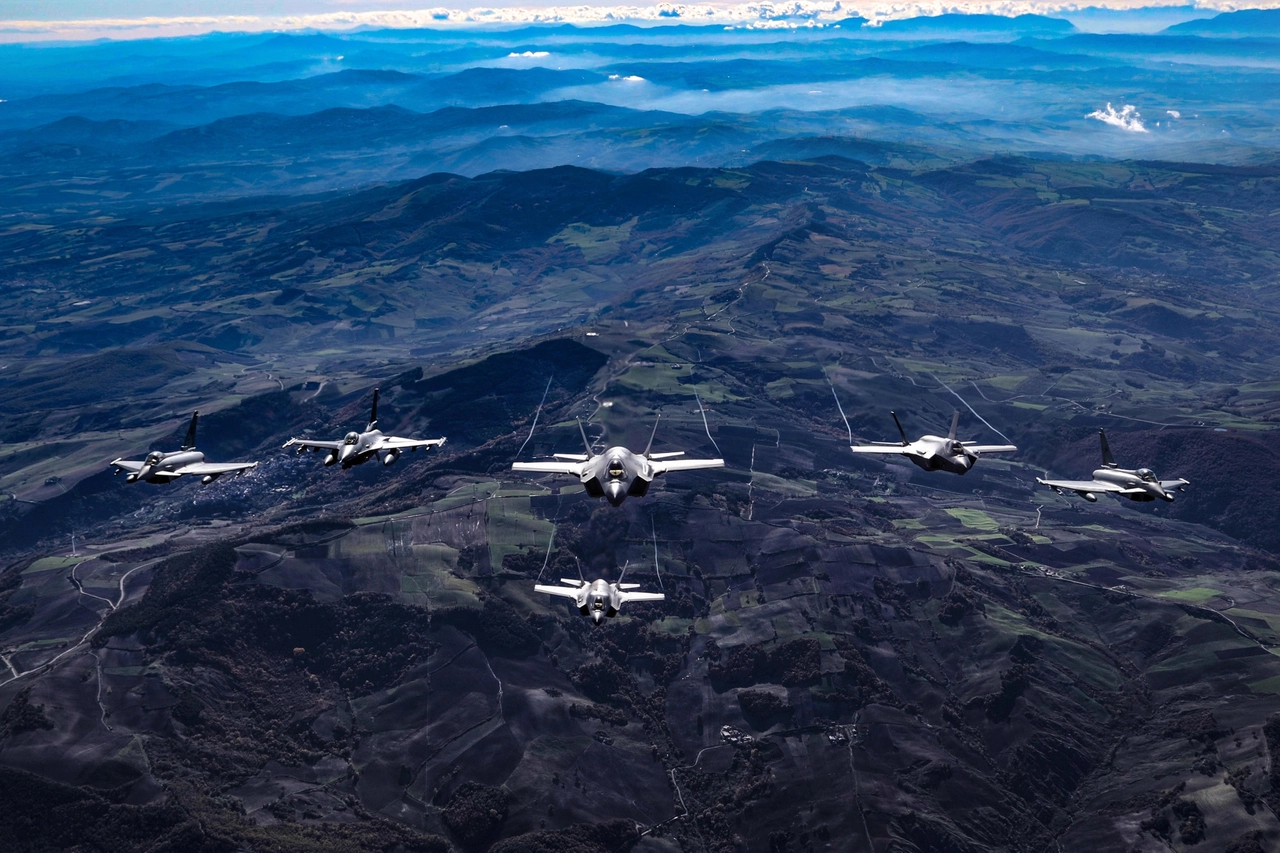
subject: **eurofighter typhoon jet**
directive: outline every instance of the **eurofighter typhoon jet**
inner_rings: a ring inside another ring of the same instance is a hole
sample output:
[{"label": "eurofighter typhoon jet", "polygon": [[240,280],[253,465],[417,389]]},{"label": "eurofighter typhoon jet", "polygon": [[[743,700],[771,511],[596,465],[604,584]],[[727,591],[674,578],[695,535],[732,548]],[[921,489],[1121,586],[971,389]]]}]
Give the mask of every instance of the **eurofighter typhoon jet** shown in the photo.
[{"label": "eurofighter typhoon jet", "polygon": [[513,463],[512,470],[536,473],[551,473],[571,475],[579,478],[589,496],[596,498],[603,497],[616,508],[629,496],[645,497],[653,478],[671,472],[724,467],[724,459],[677,459],[684,455],[684,451],[655,453],[650,452],[657,425],[643,454],[637,454],[622,446],[611,447],[599,454],[594,453],[581,422],[578,422],[587,453],[583,454],[553,454],[555,462]]},{"label": "eurofighter typhoon jet", "polygon": [[956,439],[959,415],[957,410],[953,416],[950,430],[946,438],[927,434],[910,443],[895,412],[890,412],[901,436],[901,442],[873,442],[869,445],[851,446],[853,453],[903,455],[919,467],[927,471],[942,470],[961,475],[971,469],[982,453],[997,453],[1016,452],[1017,448],[1013,445],[981,445],[963,442]]},{"label": "eurofighter typhoon jet", "polygon": [[328,466],[340,463],[344,471],[376,457],[386,466],[394,464],[405,450],[416,451],[420,448],[430,450],[446,444],[446,438],[417,440],[385,435],[376,428],[379,389],[374,389],[370,421],[363,432],[350,431],[340,441],[315,441],[293,438],[284,444],[283,448],[296,447],[299,454],[308,450],[313,452],[328,451],[323,463]]},{"label": "eurofighter typhoon jet", "polygon": [[184,475],[200,476],[203,484],[209,484],[224,474],[240,474],[257,466],[257,462],[217,463],[207,463],[203,453],[195,448],[195,439],[199,412],[194,412],[183,444],[178,451],[168,453],[152,450],[143,461],[130,461],[118,458],[109,463],[116,468],[117,475],[122,471],[128,472],[127,482],[143,481],[152,484],[167,484]]},{"label": "eurofighter typhoon jet", "polygon": [[614,618],[622,604],[635,601],[662,601],[665,597],[664,593],[634,592],[641,584],[612,583],[599,579],[592,582],[562,578],[559,585],[535,584],[535,591],[572,599],[582,615],[588,616],[598,625],[605,618]]},{"label": "eurofighter typhoon jet", "polygon": [[1171,503],[1176,499],[1172,491],[1182,492],[1189,483],[1186,479],[1160,480],[1150,468],[1124,469],[1119,468],[1109,447],[1104,430],[1100,429],[1099,433],[1104,467],[1094,470],[1092,481],[1050,480],[1037,478],[1037,482],[1047,486],[1057,493],[1062,494],[1066,491],[1073,491],[1090,502],[1097,502],[1097,493],[1115,494],[1140,502],[1150,502],[1158,498]]}]

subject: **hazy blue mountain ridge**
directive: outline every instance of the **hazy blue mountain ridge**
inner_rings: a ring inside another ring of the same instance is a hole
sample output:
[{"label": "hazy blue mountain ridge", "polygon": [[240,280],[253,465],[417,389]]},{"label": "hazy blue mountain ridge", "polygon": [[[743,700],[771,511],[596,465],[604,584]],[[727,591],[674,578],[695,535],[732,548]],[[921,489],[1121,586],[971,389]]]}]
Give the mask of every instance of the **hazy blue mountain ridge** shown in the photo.
[{"label": "hazy blue mountain ridge", "polygon": [[1217,37],[1235,38],[1257,36],[1280,37],[1280,9],[1243,9],[1237,11],[1225,12],[1212,18],[1190,21],[1170,26],[1165,32],[1175,34],[1193,34]]}]

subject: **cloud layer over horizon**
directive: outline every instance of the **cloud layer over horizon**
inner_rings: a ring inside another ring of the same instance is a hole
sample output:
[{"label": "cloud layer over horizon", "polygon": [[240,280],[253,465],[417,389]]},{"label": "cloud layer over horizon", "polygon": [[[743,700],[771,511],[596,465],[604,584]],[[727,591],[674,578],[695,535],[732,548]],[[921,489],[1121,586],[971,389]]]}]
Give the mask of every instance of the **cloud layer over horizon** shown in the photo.
[{"label": "cloud layer over horizon", "polygon": [[1189,8],[1216,12],[1280,8],[1280,0],[1241,2],[1234,0],[1153,0],[1102,0],[1092,3],[1027,0],[991,0],[955,3],[923,0],[861,0],[847,5],[839,0],[792,0],[785,2],[612,5],[474,7],[470,8],[437,7],[414,10],[352,11],[270,15],[224,14],[94,18],[51,20],[0,19],[0,43],[172,37],[217,32],[262,32],[307,30],[342,31],[362,29],[459,28],[489,25],[554,24],[603,25],[617,23],[662,24],[711,24],[755,28],[827,27],[851,17],[865,17],[874,26],[886,21],[950,13],[998,15],[1008,17],[1025,14],[1051,15],[1062,18],[1085,9],[1131,11],[1140,9]]}]

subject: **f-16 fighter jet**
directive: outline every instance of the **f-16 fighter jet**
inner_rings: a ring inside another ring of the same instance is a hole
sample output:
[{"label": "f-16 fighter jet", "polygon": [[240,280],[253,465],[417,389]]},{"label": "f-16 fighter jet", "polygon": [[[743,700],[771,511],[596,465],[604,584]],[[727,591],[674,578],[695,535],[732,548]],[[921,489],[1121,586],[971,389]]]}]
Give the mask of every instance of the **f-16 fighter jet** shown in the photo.
[{"label": "f-16 fighter jet", "polygon": [[143,461],[129,461],[118,458],[109,463],[116,468],[115,473],[128,472],[127,482],[141,481],[153,484],[164,484],[186,475],[200,476],[203,484],[209,484],[224,474],[239,474],[256,467],[257,462],[222,463],[207,463],[203,453],[195,449],[195,439],[199,412],[194,412],[183,444],[178,451],[166,453],[152,450]]},{"label": "f-16 fighter jet", "polygon": [[374,389],[370,421],[363,432],[350,431],[341,441],[314,441],[292,438],[284,444],[283,448],[296,447],[299,454],[307,450],[314,452],[328,451],[323,463],[328,466],[340,463],[344,470],[363,463],[375,457],[388,466],[396,462],[404,450],[415,451],[421,448],[429,450],[446,444],[446,438],[417,440],[385,435],[376,428],[379,389]]},{"label": "f-16 fighter jet", "polygon": [[549,462],[513,463],[513,471],[566,474],[578,477],[591,497],[603,497],[616,508],[629,496],[642,497],[646,495],[652,479],[668,472],[724,467],[724,459],[677,459],[684,455],[683,451],[658,453],[650,452],[657,425],[643,454],[637,454],[622,446],[611,447],[599,454],[594,453],[579,420],[579,426],[587,452],[583,454],[553,454],[554,458],[561,461]]},{"label": "f-16 fighter jet", "polygon": [[959,416],[958,410],[953,416],[950,431],[946,437],[925,435],[913,442],[909,442],[895,412],[891,413],[901,437],[901,442],[874,442],[870,445],[851,446],[852,452],[862,454],[894,454],[904,456],[919,467],[927,471],[942,470],[961,475],[971,469],[982,453],[995,453],[1016,452],[1016,445],[981,445],[962,442],[956,439]]},{"label": "f-16 fighter jet", "polygon": [[1115,494],[1140,502],[1150,502],[1158,498],[1171,503],[1175,498],[1171,491],[1182,492],[1189,483],[1186,479],[1160,480],[1150,468],[1126,469],[1119,468],[1109,447],[1104,430],[1099,430],[1103,463],[1103,467],[1095,470],[1091,481],[1051,480],[1036,478],[1039,482],[1059,494],[1072,490],[1090,502],[1097,502],[1097,493]]},{"label": "f-16 fighter jet", "polygon": [[664,601],[664,593],[635,592],[641,585],[618,582],[613,584],[599,578],[593,582],[561,578],[560,585],[535,584],[535,591],[572,599],[583,616],[590,616],[597,625],[606,617],[613,618],[623,603],[637,601]]}]

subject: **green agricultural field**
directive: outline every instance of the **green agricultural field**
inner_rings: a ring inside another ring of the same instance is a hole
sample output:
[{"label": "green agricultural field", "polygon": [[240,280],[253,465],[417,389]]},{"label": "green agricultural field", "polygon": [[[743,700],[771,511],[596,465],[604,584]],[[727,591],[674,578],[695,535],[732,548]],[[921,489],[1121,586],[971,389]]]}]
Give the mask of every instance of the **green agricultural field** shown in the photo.
[{"label": "green agricultural field", "polygon": [[982,510],[962,508],[949,508],[944,511],[959,521],[965,528],[987,531],[995,531],[1000,527],[999,523]]},{"label": "green agricultural field", "polygon": [[1203,604],[1212,599],[1221,595],[1222,591],[1209,587],[1194,587],[1189,589],[1164,591],[1157,593],[1161,597],[1194,604]]},{"label": "green agricultural field", "polygon": [[531,548],[545,548],[554,530],[554,524],[531,514],[528,497],[512,497],[501,499],[492,499],[486,503],[486,520],[485,531],[490,554],[491,565],[499,568],[505,555],[522,553]]}]

